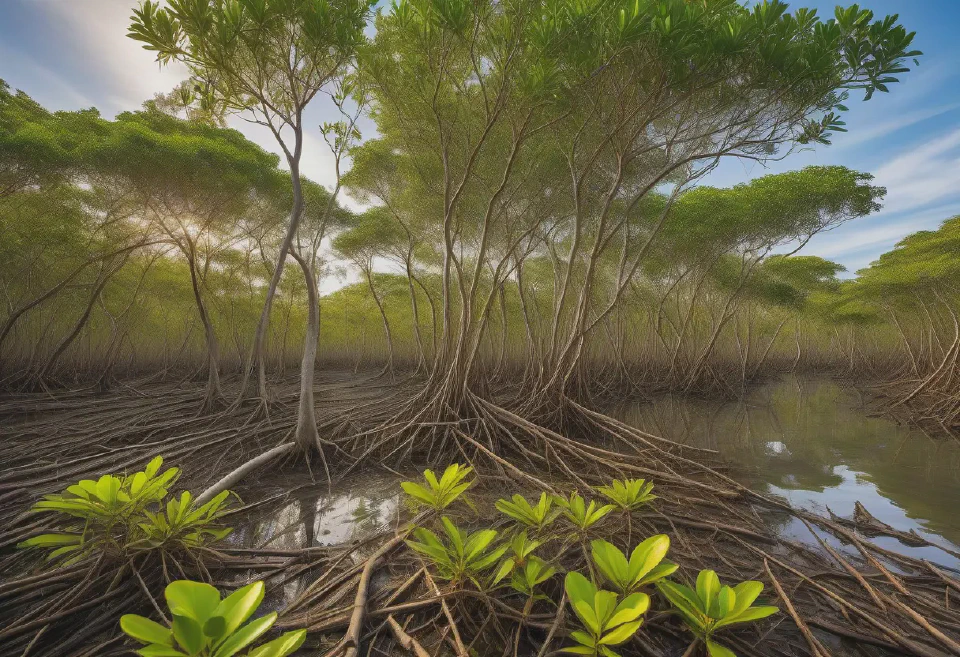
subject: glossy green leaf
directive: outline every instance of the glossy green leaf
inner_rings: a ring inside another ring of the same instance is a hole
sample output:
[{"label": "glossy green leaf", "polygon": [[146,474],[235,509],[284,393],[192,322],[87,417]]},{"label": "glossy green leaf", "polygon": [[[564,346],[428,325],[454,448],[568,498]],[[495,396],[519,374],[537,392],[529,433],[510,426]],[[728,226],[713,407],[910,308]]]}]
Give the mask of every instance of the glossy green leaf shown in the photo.
[{"label": "glossy green leaf", "polygon": [[220,595],[218,590],[209,584],[187,580],[176,580],[165,587],[165,597],[170,609],[173,614],[191,618],[201,624],[205,622],[215,611],[220,603]]},{"label": "glossy green leaf", "polygon": [[133,638],[143,643],[152,644],[158,644],[169,646],[173,646],[173,633],[171,629],[139,615],[129,614],[121,616],[120,625],[122,631]]},{"label": "glossy green leaf", "polygon": [[229,595],[220,602],[213,613],[217,616],[223,617],[225,622],[223,634],[231,634],[252,615],[262,602],[265,592],[263,581],[257,581],[241,588]]},{"label": "glossy green leaf", "polygon": [[184,615],[178,615],[174,612],[172,623],[172,632],[178,646],[187,651],[189,655],[194,655],[198,654],[205,644],[205,639],[201,624],[194,618]]},{"label": "glossy green leaf", "polygon": [[135,652],[143,657],[190,657],[185,653],[172,647],[160,644],[152,644],[139,649]]},{"label": "glossy green leaf", "polygon": [[213,657],[230,657],[249,645],[267,631],[275,622],[278,615],[274,612],[262,617],[255,619],[244,626],[224,640],[213,654]]},{"label": "glossy green leaf", "polygon": [[249,653],[248,657],[285,657],[296,651],[304,642],[306,635],[306,630],[297,630],[288,632],[273,640],[253,650]]},{"label": "glossy green leaf", "polygon": [[696,592],[703,605],[703,610],[709,610],[712,603],[720,588],[720,582],[716,573],[711,570],[702,570],[698,575],[696,586]]},{"label": "glossy green leaf", "polygon": [[706,643],[707,650],[710,657],[737,657],[735,653],[726,647],[711,640],[707,640]]},{"label": "glossy green leaf", "polygon": [[642,624],[642,620],[635,621],[622,624],[606,634],[600,639],[599,644],[606,645],[618,645],[626,641],[635,634]]}]

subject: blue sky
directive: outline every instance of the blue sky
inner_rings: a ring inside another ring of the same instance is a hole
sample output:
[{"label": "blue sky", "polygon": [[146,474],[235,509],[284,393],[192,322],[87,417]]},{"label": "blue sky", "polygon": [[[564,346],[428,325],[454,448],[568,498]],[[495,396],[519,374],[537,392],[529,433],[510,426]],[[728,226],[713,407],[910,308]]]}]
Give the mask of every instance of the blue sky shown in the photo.
[{"label": "blue sky", "polygon": [[[914,45],[924,52],[920,67],[904,76],[904,82],[864,103],[859,95],[852,95],[847,119],[849,134],[837,135],[832,146],[801,152],[765,168],[755,163],[727,161],[707,181],[714,185],[731,185],[757,176],[814,164],[840,164],[876,175],[876,183],[889,189],[882,211],[814,238],[804,251],[838,261],[852,271],[866,265],[910,232],[936,227],[943,220],[960,212],[960,0],[865,0],[859,3],[882,15],[898,12],[904,25],[918,33]],[[0,0],[0,77],[52,109],[74,109],[95,106],[108,118],[123,110],[133,110],[156,93],[169,90],[185,75],[181,68],[158,69],[150,54],[124,36],[135,0]],[[312,133],[305,146],[303,172],[321,183],[331,179],[331,160],[317,130]],[[232,124],[267,149],[276,150],[271,135],[236,118]],[[809,0],[792,5],[816,7],[822,16],[832,15],[835,2]],[[307,124],[317,125],[327,118],[318,103]]]}]

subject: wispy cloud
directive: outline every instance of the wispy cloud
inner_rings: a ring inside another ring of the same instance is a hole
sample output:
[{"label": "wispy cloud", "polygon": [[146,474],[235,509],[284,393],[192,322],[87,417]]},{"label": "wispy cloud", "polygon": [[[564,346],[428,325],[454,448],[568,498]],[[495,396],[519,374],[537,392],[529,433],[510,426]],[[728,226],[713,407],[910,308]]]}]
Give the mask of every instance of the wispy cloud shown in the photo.
[{"label": "wispy cloud", "polygon": [[803,253],[840,261],[852,272],[876,259],[880,253],[890,250],[906,236],[921,230],[934,230],[945,220],[960,213],[960,203],[950,203],[931,208],[920,213],[912,213],[891,216],[887,213],[882,213],[866,219],[852,221],[835,230],[814,237],[805,248]]},{"label": "wispy cloud", "polygon": [[840,150],[857,146],[867,143],[879,138],[885,138],[899,131],[950,112],[960,108],[960,102],[946,105],[901,113],[893,112],[895,118],[883,121],[875,122],[856,130],[849,135],[843,135],[835,139],[834,150]]},{"label": "wispy cloud", "polygon": [[[37,0],[36,5],[63,36],[73,53],[95,77],[94,81],[103,91],[99,108],[107,114],[137,108],[156,93],[168,91],[187,76],[186,68],[176,64],[161,69],[149,54],[136,42],[126,37],[133,3],[113,0],[86,0],[82,2],[54,0]],[[90,80],[67,80],[64,84],[89,86]],[[103,105],[105,99],[109,106]]]},{"label": "wispy cloud", "polygon": [[884,207],[887,212],[903,212],[921,208],[952,197],[960,198],[960,189],[958,185],[957,168],[960,163],[960,127],[956,127],[944,134],[901,153],[875,171],[876,183],[886,187],[888,192]]}]

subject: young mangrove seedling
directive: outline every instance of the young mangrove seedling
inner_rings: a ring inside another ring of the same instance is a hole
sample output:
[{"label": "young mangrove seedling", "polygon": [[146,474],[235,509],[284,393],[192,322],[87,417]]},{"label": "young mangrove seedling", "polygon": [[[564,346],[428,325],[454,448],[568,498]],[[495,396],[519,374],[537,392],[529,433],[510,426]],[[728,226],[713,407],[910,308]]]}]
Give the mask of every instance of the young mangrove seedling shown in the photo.
[{"label": "young mangrove seedling", "polygon": [[481,589],[479,577],[502,557],[508,546],[504,545],[494,547],[492,544],[498,533],[494,530],[486,529],[469,534],[455,526],[445,515],[440,521],[448,541],[444,542],[433,532],[425,528],[419,527],[413,530],[413,534],[418,540],[406,540],[407,545],[433,562],[440,577],[449,581],[455,586],[468,579]]},{"label": "young mangrove seedling", "polygon": [[128,476],[104,475],[97,480],[83,480],[66,488],[63,493],[47,495],[32,507],[31,512],[52,512],[62,514],[69,518],[57,533],[44,534],[25,540],[17,545],[22,548],[53,548],[48,560],[65,558],[64,566],[97,551],[103,552],[110,556],[119,556],[133,539],[130,535],[144,517],[144,510],[151,505],[160,505],[180,473],[179,468],[169,468],[160,474],[163,458],[158,456],[151,460],[144,470]]},{"label": "young mangrove seedling", "polygon": [[583,533],[589,529],[616,508],[612,505],[597,506],[596,501],[591,500],[588,505],[578,493],[574,492],[567,498],[558,496],[553,499],[561,508],[564,516]]},{"label": "young mangrove seedling", "polygon": [[524,566],[514,569],[511,579],[511,587],[515,590],[528,596],[531,601],[535,599],[549,599],[548,597],[535,591],[536,587],[550,579],[556,572],[556,568],[550,565],[538,557],[531,555],[527,560]]},{"label": "young mangrove seedling", "polygon": [[473,471],[472,467],[453,464],[446,468],[439,481],[432,470],[428,469],[423,472],[427,486],[409,481],[402,482],[401,487],[409,496],[418,502],[431,508],[438,512],[442,511],[456,500],[468,489],[473,485],[474,481],[464,481]]},{"label": "young mangrove seedling", "polygon": [[578,572],[569,572],[565,579],[565,589],[571,606],[585,631],[578,630],[571,632],[570,636],[578,645],[563,648],[562,652],[581,655],[612,657],[620,657],[611,647],[624,643],[634,635],[642,624],[642,616],[649,607],[650,601],[649,596],[643,593],[634,593],[620,600],[615,592],[600,590],[588,579]]},{"label": "young mangrove seedling", "polygon": [[526,531],[522,531],[511,539],[508,545],[510,555],[505,558],[498,569],[492,581],[493,586],[497,584],[507,576],[513,573],[515,569],[524,567],[528,558],[531,557],[534,550],[541,545],[541,541],[533,540],[529,539]]},{"label": "young mangrove seedling", "polygon": [[156,514],[146,509],[143,512],[145,519],[137,524],[143,536],[130,546],[135,549],[139,548],[152,549],[193,549],[201,546],[210,541],[221,540],[232,532],[232,528],[220,526],[217,521],[226,511],[227,500],[234,493],[224,490],[208,502],[194,509],[192,495],[185,490],[179,498],[170,499]]},{"label": "young mangrove seedling", "polygon": [[591,542],[592,560],[608,582],[614,586],[620,593],[627,594],[637,591],[642,587],[667,577],[678,569],[678,565],[663,559],[669,550],[670,542],[668,535],[661,534],[648,538],[635,547],[629,559],[614,545],[604,540],[595,540]]},{"label": "young mangrove seedling", "polygon": [[611,501],[619,508],[624,511],[634,511],[653,501],[657,496],[652,494],[654,484],[643,479],[627,479],[623,480],[613,480],[610,486],[600,486],[596,490]]},{"label": "young mangrove seedling", "polygon": [[651,494],[654,484],[643,479],[625,479],[623,480],[613,480],[610,486],[600,486],[596,490],[613,502],[624,514],[627,525],[627,542],[632,543],[632,522],[631,513],[654,500],[658,496]]},{"label": "young mangrove seedling", "polygon": [[533,529],[540,531],[553,522],[559,514],[559,509],[552,509],[553,499],[545,493],[541,493],[538,503],[534,507],[524,497],[518,494],[514,494],[511,501],[504,499],[498,500],[495,505],[498,510],[519,523]]},{"label": "young mangrove seedling", "polygon": [[711,570],[703,570],[698,574],[695,591],[687,586],[667,580],[658,581],[656,586],[680,614],[685,623],[697,637],[704,642],[711,657],[737,657],[731,650],[715,642],[712,637],[715,632],[731,625],[760,620],[778,612],[778,608],[773,606],[752,606],[764,588],[760,581],[745,581],[732,588],[721,584],[717,574]]},{"label": "young mangrove seedling", "polygon": [[[232,657],[249,646],[271,628],[277,618],[277,612],[272,612],[243,625],[258,608],[264,596],[264,584],[260,581],[244,586],[222,600],[219,591],[209,584],[187,580],[180,580],[170,583],[165,590],[165,597],[173,619],[171,628],[138,615],[128,614],[121,617],[119,625],[125,634],[146,645],[136,652],[143,657]],[[306,630],[290,631],[273,640],[246,653],[246,657],[284,657],[296,651],[304,642]]]}]

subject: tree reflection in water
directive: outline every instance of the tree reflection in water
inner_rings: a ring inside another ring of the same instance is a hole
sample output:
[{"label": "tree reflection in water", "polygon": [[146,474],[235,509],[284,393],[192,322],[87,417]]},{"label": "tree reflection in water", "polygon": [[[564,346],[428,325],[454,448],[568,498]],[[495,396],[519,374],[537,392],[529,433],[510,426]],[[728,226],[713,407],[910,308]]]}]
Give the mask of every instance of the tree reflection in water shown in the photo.
[{"label": "tree reflection in water", "polygon": [[[752,389],[742,400],[728,402],[667,395],[649,402],[625,403],[618,410],[619,417],[641,428],[679,442],[715,449],[735,467],[735,475],[752,488],[789,498],[791,503],[826,513],[826,506],[839,516],[850,517],[858,500],[878,519],[902,531],[913,529],[934,541],[945,539],[955,544],[960,543],[960,518],[955,511],[960,504],[960,444],[950,438],[936,439],[882,417],[874,417],[857,391],[828,380],[790,377]],[[878,538],[877,544],[923,558],[925,549],[909,549],[894,539]],[[791,534],[810,536],[800,523],[783,518],[781,529]]]}]

